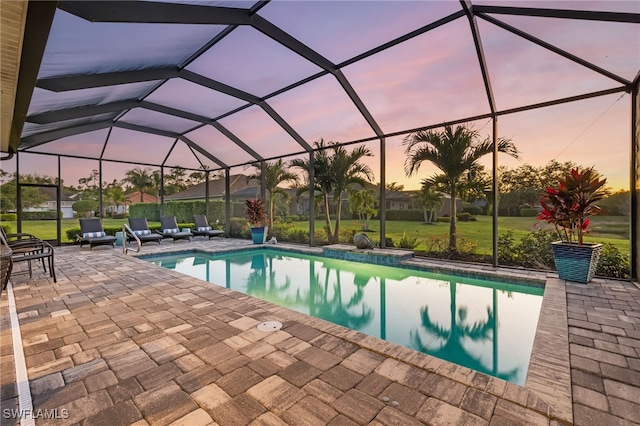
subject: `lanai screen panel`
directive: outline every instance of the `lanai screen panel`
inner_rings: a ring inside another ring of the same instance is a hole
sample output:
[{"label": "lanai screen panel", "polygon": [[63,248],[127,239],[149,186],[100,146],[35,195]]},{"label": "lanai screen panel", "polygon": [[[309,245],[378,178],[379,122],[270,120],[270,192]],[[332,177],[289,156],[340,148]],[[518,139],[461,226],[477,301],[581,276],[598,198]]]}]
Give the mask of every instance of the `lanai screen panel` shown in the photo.
[{"label": "lanai screen panel", "polygon": [[261,97],[319,72],[320,68],[263,34],[252,28],[244,26],[235,29],[186,68],[189,70],[257,96]]},{"label": "lanai screen panel", "polygon": [[69,127],[71,127],[114,119],[117,115],[114,113],[109,113],[105,114],[93,115],[76,119],[51,122],[53,123],[39,124],[26,122],[24,125],[22,135],[24,137],[31,135]]},{"label": "lanai screen panel", "polygon": [[478,20],[490,76],[498,109],[507,109],[611,88],[621,85],[611,79],[568,59],[483,20]]},{"label": "lanai screen panel", "polygon": [[[22,177],[26,175],[53,177],[57,182],[58,172],[58,162],[55,160],[52,161],[52,157],[48,155],[42,155],[25,152],[20,152],[19,157],[20,164],[19,171],[19,175]],[[27,182],[23,177],[20,182]]]},{"label": "lanai screen panel", "polygon": [[182,79],[177,78],[170,80],[163,84],[144,100],[154,103],[203,116],[209,118],[214,118],[236,109],[247,104],[247,102],[231,96]]},{"label": "lanai screen panel", "polygon": [[131,99],[137,99],[148,91],[158,83],[158,81],[150,81],[110,86],[75,90],[60,92],[55,92],[40,88],[35,88],[29,108],[28,115],[39,114],[45,112],[91,105],[100,105],[112,102]]},{"label": "lanai screen panel", "polygon": [[304,151],[304,148],[297,142],[265,112],[259,106],[253,106],[220,120],[220,123],[226,127],[260,155],[264,158],[269,158],[276,157],[297,152]]},{"label": "lanai screen panel", "polygon": [[491,112],[489,106],[467,18],[461,18],[344,68],[344,72],[385,133],[400,131]]},{"label": "lanai screen panel", "polygon": [[109,129],[103,129],[95,131],[69,136],[40,145],[32,149],[31,151],[54,154],[75,156],[89,158],[99,158],[105,145],[109,131]]},{"label": "lanai screen panel", "polygon": [[206,156],[202,154],[194,149],[194,154],[198,161],[203,165],[205,169],[210,170],[217,170],[222,168],[222,165],[221,165],[214,161],[210,159]]},{"label": "lanai screen panel", "polygon": [[119,120],[123,122],[176,133],[181,134],[193,128],[197,127],[200,123],[180,117],[142,108],[134,108],[123,115]]},{"label": "lanai screen panel", "polygon": [[345,142],[365,138],[374,137],[375,133],[335,78],[331,75],[327,75],[283,93],[269,100],[270,105],[293,127],[297,130],[304,139],[310,144],[322,138],[326,141],[334,141]]},{"label": "lanai screen panel", "polygon": [[270,3],[259,11],[258,13],[313,49],[335,63],[340,63],[462,9],[458,1],[302,1],[294,2],[284,1]]},{"label": "lanai screen panel", "polygon": [[178,140],[168,157],[164,165],[167,167],[179,167],[191,169],[203,169],[202,165],[192,150],[182,141]]},{"label": "lanai screen panel", "polygon": [[209,152],[221,161],[230,166],[254,161],[257,160],[234,142],[228,138],[217,129],[210,125],[206,125],[186,134],[188,138]]},{"label": "lanai screen panel", "polygon": [[[631,81],[638,71],[638,64],[640,64],[640,28],[638,24],[567,19],[501,15],[491,15],[491,16],[528,33],[546,42],[556,46],[591,63]],[[628,2],[628,3],[640,5],[640,2]],[[620,43],[621,38],[626,42]]]},{"label": "lanai screen panel", "polygon": [[186,59],[197,49],[220,32],[225,26],[203,25],[121,23],[93,23],[57,9],[38,78],[69,75],[86,74],[176,66]]},{"label": "lanai screen panel", "polygon": [[103,159],[133,162],[150,165],[161,165],[168,154],[176,139],[170,138],[147,133],[118,128],[113,128],[103,155]]},{"label": "lanai screen panel", "polygon": [[629,107],[629,94],[616,94],[507,115],[500,118],[500,132],[502,136],[510,137],[521,152],[521,161],[513,160],[507,157],[501,158],[501,164],[513,168],[526,163],[536,166],[542,166],[552,159],[561,162],[570,161],[585,167],[593,167],[607,178],[607,186],[617,189],[629,187],[629,168],[624,166],[630,162],[630,152],[627,145],[631,137],[631,121]]}]

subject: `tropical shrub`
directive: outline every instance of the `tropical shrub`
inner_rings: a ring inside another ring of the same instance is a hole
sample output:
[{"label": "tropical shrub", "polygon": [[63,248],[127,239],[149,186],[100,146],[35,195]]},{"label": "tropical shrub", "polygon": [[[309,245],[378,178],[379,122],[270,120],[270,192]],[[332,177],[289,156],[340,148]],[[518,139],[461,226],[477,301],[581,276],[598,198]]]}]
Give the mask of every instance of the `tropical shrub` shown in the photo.
[{"label": "tropical shrub", "polygon": [[591,168],[581,171],[577,168],[573,168],[569,174],[559,179],[557,188],[548,187],[539,200],[543,210],[538,214],[537,219],[554,225],[562,240],[569,243],[576,241],[579,245],[583,245],[583,238],[590,223],[589,216],[598,214],[600,208],[594,204],[607,196],[607,191],[603,188],[607,181]]},{"label": "tropical shrub", "polygon": [[461,222],[477,221],[477,218],[471,214],[467,212],[457,213],[457,220]]},{"label": "tropical shrub", "polygon": [[596,269],[596,275],[617,278],[629,278],[630,274],[630,261],[629,257],[624,255],[611,243],[605,243],[602,248],[599,259],[598,265]]},{"label": "tropical shrub", "polygon": [[6,234],[14,233],[13,232],[11,224],[4,223],[0,224],[0,225],[4,230]]},{"label": "tropical shrub", "polygon": [[464,207],[462,212],[464,213],[468,213],[474,216],[483,214],[483,208],[479,206],[472,204]]},{"label": "tropical shrub", "polygon": [[402,236],[398,242],[398,247],[403,248],[409,249],[413,250],[421,244],[421,241],[419,240],[417,235],[409,235],[405,232],[404,231]]},{"label": "tropical shrub", "polygon": [[89,213],[94,212],[98,207],[98,202],[94,200],[82,200],[72,203],[72,209],[77,213],[79,217],[88,217]]}]

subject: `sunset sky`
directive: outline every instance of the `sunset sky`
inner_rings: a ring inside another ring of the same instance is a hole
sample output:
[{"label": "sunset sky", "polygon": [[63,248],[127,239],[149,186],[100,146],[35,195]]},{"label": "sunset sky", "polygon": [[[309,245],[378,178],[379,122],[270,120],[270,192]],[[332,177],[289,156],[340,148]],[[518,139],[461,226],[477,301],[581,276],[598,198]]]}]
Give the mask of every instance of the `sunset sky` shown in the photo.
[{"label": "sunset sky", "polygon": [[[490,112],[468,19],[464,17],[340,69],[385,134],[389,134]],[[630,127],[631,95],[620,92],[611,95],[499,117],[498,135],[512,139],[521,152],[521,160],[500,157],[499,164],[514,168],[522,164],[543,165],[552,159],[573,162],[598,169],[614,189],[629,189]],[[58,10],[40,70],[40,77],[142,69],[177,65],[221,31],[225,26],[160,24],[92,23]],[[386,42],[460,10],[459,1],[366,1],[316,2],[273,1],[257,13],[337,65]],[[478,23],[497,111],[622,86],[618,82],[526,40],[478,17]],[[240,26],[185,68],[260,98],[322,70],[250,26]],[[502,15],[492,17],[555,45],[631,82],[640,68],[640,24],[631,24]],[[333,75],[327,75],[267,99],[267,103],[309,144],[318,140],[347,142],[376,136]],[[180,140],[168,155],[175,139],[114,127],[102,158],[162,164],[198,168],[198,159]],[[252,157],[209,124],[192,131],[200,123],[137,107],[120,117],[121,121],[184,134],[230,166],[251,161]],[[265,159],[302,151],[301,147],[258,106],[252,106],[218,121]],[[148,101],[214,118],[243,105],[247,102],[182,79],[171,79],[144,98]],[[28,114],[142,97],[158,82],[146,82],[56,93],[36,88]],[[65,153],[89,157],[100,156],[108,128],[55,141],[34,148],[32,152]],[[404,184],[407,189],[417,189],[421,179],[437,172],[434,167],[424,163],[418,176],[407,178],[402,170],[405,158],[401,135],[387,138],[386,181]],[[640,1],[572,2],[517,2],[499,2],[508,5],[640,13]],[[94,160],[62,159],[62,176],[65,183],[74,185],[98,166]],[[21,173],[57,174],[54,157],[22,154]],[[134,165],[103,162],[104,182],[119,178]],[[26,123],[23,136],[87,122],[83,119],[55,125]],[[489,118],[473,123],[484,137],[493,130]],[[378,182],[380,174],[378,156],[370,161]],[[197,153],[199,159],[214,170],[220,166]],[[1,163],[5,171],[15,171],[14,161]],[[378,154],[379,141],[367,143]],[[233,167],[232,173],[249,172],[243,167]],[[473,4],[498,4],[492,1],[474,1]],[[221,2],[237,7],[239,2]],[[108,114],[98,119],[114,119]]]}]

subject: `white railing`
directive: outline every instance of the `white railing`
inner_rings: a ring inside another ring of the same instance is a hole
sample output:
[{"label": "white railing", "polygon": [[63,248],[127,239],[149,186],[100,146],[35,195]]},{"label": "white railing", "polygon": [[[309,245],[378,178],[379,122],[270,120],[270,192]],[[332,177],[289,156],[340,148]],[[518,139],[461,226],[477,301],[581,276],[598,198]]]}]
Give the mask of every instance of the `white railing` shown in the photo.
[{"label": "white railing", "polygon": [[[129,251],[133,251],[136,253],[140,252],[142,244],[140,240],[133,230],[126,224],[123,224],[122,233],[123,234],[122,239],[122,248],[123,254],[128,254]],[[127,241],[129,240],[128,236],[131,236],[136,242],[137,248],[135,249],[127,247]]]}]

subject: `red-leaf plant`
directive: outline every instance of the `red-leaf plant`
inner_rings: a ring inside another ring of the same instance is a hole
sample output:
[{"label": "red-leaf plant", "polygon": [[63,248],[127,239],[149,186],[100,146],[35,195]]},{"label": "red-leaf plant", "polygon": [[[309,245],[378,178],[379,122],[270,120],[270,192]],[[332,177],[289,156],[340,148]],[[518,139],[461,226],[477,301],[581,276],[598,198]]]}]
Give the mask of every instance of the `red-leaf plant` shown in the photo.
[{"label": "red-leaf plant", "polygon": [[246,216],[252,227],[259,227],[264,225],[266,221],[266,209],[264,204],[261,199],[255,199],[253,200],[245,200],[246,210]]},{"label": "red-leaf plant", "polygon": [[553,224],[564,242],[573,243],[576,238],[579,245],[583,245],[583,237],[590,223],[589,216],[598,214],[600,208],[594,204],[607,195],[607,191],[603,188],[606,183],[606,178],[602,178],[592,167],[582,171],[575,167],[568,176],[558,179],[558,188],[549,188],[541,195],[540,202],[543,210],[538,215],[536,219]]}]

